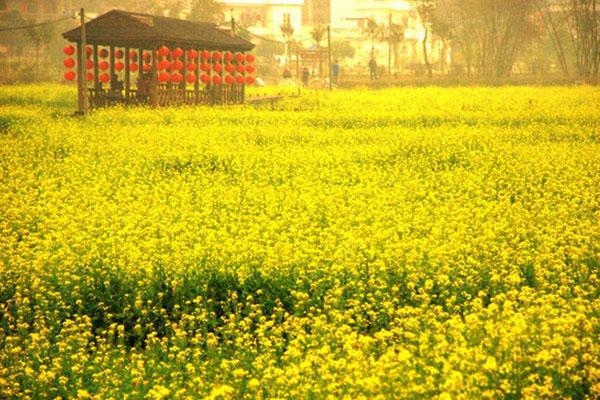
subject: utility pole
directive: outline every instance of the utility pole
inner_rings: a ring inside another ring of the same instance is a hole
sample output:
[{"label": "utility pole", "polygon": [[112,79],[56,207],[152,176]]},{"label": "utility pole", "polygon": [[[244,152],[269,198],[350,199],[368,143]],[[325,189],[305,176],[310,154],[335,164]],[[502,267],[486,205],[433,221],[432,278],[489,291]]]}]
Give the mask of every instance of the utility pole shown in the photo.
[{"label": "utility pole", "polygon": [[328,66],[329,86],[329,90],[332,91],[332,69],[331,38],[331,29],[329,24],[327,27],[327,32],[328,52]]},{"label": "utility pole", "polygon": [[85,20],[85,13],[83,7],[80,10],[80,20],[81,24],[79,49],[78,54],[78,66],[77,70],[78,80],[78,113],[84,116],[89,113],[88,92],[87,85],[86,66],[85,66],[87,59],[87,42]]},{"label": "utility pole", "polygon": [[390,11],[388,18],[388,73],[391,77],[391,68],[392,48],[392,14]]}]

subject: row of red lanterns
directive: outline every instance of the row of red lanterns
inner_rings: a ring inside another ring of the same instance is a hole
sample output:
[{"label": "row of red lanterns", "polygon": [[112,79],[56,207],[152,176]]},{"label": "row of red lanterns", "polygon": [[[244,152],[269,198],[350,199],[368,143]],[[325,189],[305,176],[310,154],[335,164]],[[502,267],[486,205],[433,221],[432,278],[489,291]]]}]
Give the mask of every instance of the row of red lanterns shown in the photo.
[{"label": "row of red lanterns", "polygon": [[[220,73],[224,70],[232,75],[235,72],[241,74],[245,73],[252,74],[256,71],[253,65],[241,65],[225,64],[216,63],[212,64],[212,68],[215,72]],[[179,60],[172,62],[165,60],[158,63],[158,70],[165,70],[169,69],[175,71],[179,71],[183,69],[183,63]],[[64,60],[64,66],[67,68],[72,68],[77,64],[73,58],[68,58]],[[108,70],[110,66],[107,61],[100,61],[98,64],[98,68],[104,71]],[[114,66],[115,70],[120,72],[125,68],[125,64],[121,62],[116,62]],[[198,65],[191,63],[186,66],[187,71],[194,72],[198,69]],[[211,64],[201,64],[200,69],[205,72],[209,72],[211,69]],[[91,70],[95,66],[92,60],[86,60],[86,69]],[[139,71],[139,65],[133,62],[130,66],[130,71],[135,72]],[[151,69],[150,65],[144,65],[144,67],[149,66],[145,70]]]},{"label": "row of red lanterns", "polygon": [[[199,56],[205,60],[212,59],[216,61],[224,60],[228,62],[236,61],[239,63],[253,63],[255,60],[255,56],[251,54],[236,53],[228,52],[223,53],[218,51],[212,52],[206,50],[199,52],[195,50],[187,50],[187,56],[189,60],[196,60]],[[186,54],[184,50],[177,48],[172,51],[166,47],[162,47],[157,50],[157,55],[164,57],[172,56],[174,58],[179,58]],[[75,47],[71,45],[67,45],[63,50],[66,56],[73,56],[75,53]],[[132,49],[129,53],[129,60],[138,60],[138,51]],[[102,58],[107,58],[111,53],[106,49],[101,49],[98,54]],[[125,54],[122,50],[115,50],[114,55],[116,59],[122,59]],[[150,61],[152,53],[144,52],[143,57],[146,61]],[[87,56],[92,55],[93,51],[92,47],[87,47],[86,50]]]},{"label": "row of red lanterns", "polygon": [[[205,74],[200,77],[200,81],[206,84],[211,82],[216,85],[220,85],[224,82],[231,85],[236,83],[239,84],[253,84],[255,81],[254,77],[250,76],[245,77],[241,76],[234,77],[230,75],[223,78],[220,76],[210,76]],[[172,74],[165,72],[158,75],[158,81],[162,83],[167,83],[169,82],[179,84],[184,80],[183,75],[178,73]],[[64,74],[65,80],[73,81],[76,77],[76,73],[72,71],[68,71]],[[99,79],[102,83],[106,83],[110,82],[110,75],[107,73],[103,73],[99,75]],[[193,84],[196,80],[195,74],[188,74],[185,78],[188,83]],[[89,81],[94,81],[94,74],[89,71],[86,75],[86,79]]]}]

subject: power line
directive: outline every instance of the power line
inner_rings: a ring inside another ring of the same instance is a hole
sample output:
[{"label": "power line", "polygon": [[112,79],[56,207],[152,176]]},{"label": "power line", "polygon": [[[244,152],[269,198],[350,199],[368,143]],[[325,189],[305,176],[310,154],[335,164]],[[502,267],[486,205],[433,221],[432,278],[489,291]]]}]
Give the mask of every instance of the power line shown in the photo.
[{"label": "power line", "polygon": [[72,17],[67,17],[52,21],[47,21],[30,25],[14,27],[6,28],[0,28],[0,32],[4,32],[22,30],[30,29],[42,26],[55,24],[61,22],[72,19],[70,18]]}]

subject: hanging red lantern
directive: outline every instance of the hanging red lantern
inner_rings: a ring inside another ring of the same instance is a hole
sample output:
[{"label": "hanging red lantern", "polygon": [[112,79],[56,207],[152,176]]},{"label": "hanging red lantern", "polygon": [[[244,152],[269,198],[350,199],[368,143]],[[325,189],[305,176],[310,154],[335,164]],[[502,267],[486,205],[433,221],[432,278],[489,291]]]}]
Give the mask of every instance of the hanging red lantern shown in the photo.
[{"label": "hanging red lantern", "polygon": [[92,72],[88,72],[86,76],[88,82],[89,81],[93,81],[94,79],[94,74]]},{"label": "hanging red lantern", "polygon": [[196,75],[192,73],[193,74],[190,74],[186,75],[186,78],[187,82],[191,84],[196,82]]},{"label": "hanging red lantern", "polygon": [[128,55],[129,60],[132,61],[137,61],[138,57],[138,55],[137,51],[133,50],[131,50]]},{"label": "hanging red lantern", "polygon": [[219,61],[222,60],[223,55],[222,54],[222,53],[217,51],[212,54],[212,58],[215,60]]},{"label": "hanging red lantern", "polygon": [[158,50],[158,54],[161,56],[165,57],[169,55],[170,53],[169,47],[163,46]]},{"label": "hanging red lantern", "polygon": [[104,71],[108,69],[109,67],[109,63],[106,61],[101,61],[98,65],[100,69]]},{"label": "hanging red lantern", "polygon": [[182,56],[183,56],[184,52],[181,48],[178,47],[173,50],[172,54],[174,58],[178,58]]},{"label": "hanging red lantern", "polygon": [[245,78],[242,76],[238,76],[235,78],[237,83],[239,84],[243,84],[245,82]]},{"label": "hanging red lantern", "polygon": [[216,85],[220,85],[222,82],[222,78],[219,76],[215,76],[212,78],[212,82]]},{"label": "hanging red lantern", "polygon": [[168,60],[163,60],[157,63],[159,64],[157,66],[159,71],[160,70],[165,70],[169,68],[171,64]]},{"label": "hanging red lantern", "polygon": [[189,60],[196,60],[198,57],[198,53],[197,51],[192,49],[188,51],[187,56]]},{"label": "hanging red lantern", "polygon": [[225,70],[230,74],[232,74],[235,70],[235,66],[231,64],[227,64],[225,67]]},{"label": "hanging red lantern", "polygon": [[201,66],[201,70],[205,72],[209,72],[211,68],[210,65],[211,64],[202,64]]},{"label": "hanging red lantern", "polygon": [[139,68],[138,64],[134,63],[133,63],[131,64],[130,65],[130,70],[131,72],[135,72],[138,71]]},{"label": "hanging red lantern", "polygon": [[225,77],[225,79],[226,83],[230,85],[234,83],[235,81],[234,77],[233,77],[229,75]]},{"label": "hanging red lantern", "polygon": [[200,79],[201,79],[202,82],[206,84],[210,82],[210,76],[206,74],[203,74]]},{"label": "hanging red lantern", "polygon": [[75,54],[75,50],[74,46],[70,45],[66,45],[63,50],[64,54],[68,56],[71,56]]},{"label": "hanging red lantern", "polygon": [[251,63],[253,63],[255,60],[255,56],[251,54],[247,54],[245,58],[246,62]]},{"label": "hanging red lantern", "polygon": [[91,70],[94,66],[94,62],[91,60],[86,60],[86,69]]},{"label": "hanging red lantern", "polygon": [[75,65],[75,60],[71,58],[66,58],[63,63],[66,68],[73,68]]},{"label": "hanging red lantern", "polygon": [[236,68],[237,72],[241,74],[245,72],[245,66],[243,65],[238,65]]},{"label": "hanging red lantern", "polygon": [[236,59],[238,63],[242,63],[245,59],[245,58],[244,54],[240,53],[237,53],[236,55]]},{"label": "hanging red lantern", "polygon": [[119,72],[123,70],[125,66],[122,62],[117,62],[114,67],[116,71],[120,71]]},{"label": "hanging red lantern", "polygon": [[69,81],[73,81],[74,80],[76,76],[75,72],[72,71],[68,71],[64,73],[64,78]]},{"label": "hanging red lantern", "polygon": [[246,83],[250,85],[254,83],[255,82],[255,78],[251,76],[247,76],[249,77],[246,77]]},{"label": "hanging red lantern", "polygon": [[177,60],[171,63],[171,69],[179,71],[179,70],[183,69],[184,65],[182,61],[178,60]]},{"label": "hanging red lantern", "polygon": [[186,67],[187,70],[191,72],[195,72],[196,71],[198,67],[197,64],[193,63],[189,63]]},{"label": "hanging red lantern", "polygon": [[176,73],[171,76],[171,82],[178,84],[182,82],[183,81],[183,77],[182,74],[178,73]]},{"label": "hanging red lantern", "polygon": [[171,79],[171,75],[170,74],[166,72],[163,72],[159,74],[158,79],[159,82],[163,83],[167,82]]},{"label": "hanging red lantern", "polygon": [[210,52],[207,50],[203,50],[201,54],[202,58],[204,59],[208,59],[210,56]]},{"label": "hanging red lantern", "polygon": [[144,52],[143,57],[144,61],[149,62],[151,61],[151,54],[148,52]]},{"label": "hanging red lantern", "polygon": [[233,61],[234,57],[234,56],[231,52],[227,52],[226,54],[225,52],[225,59],[228,63],[229,62]]},{"label": "hanging red lantern", "polygon": [[120,59],[122,59],[124,55],[123,51],[121,50],[117,50],[113,52],[115,53],[114,54],[115,58]]},{"label": "hanging red lantern", "polygon": [[246,72],[250,74],[254,73],[255,71],[255,67],[251,65],[247,65],[249,66],[246,66]]},{"label": "hanging red lantern", "polygon": [[86,53],[88,57],[92,55],[93,53],[93,48],[88,46],[87,48],[86,46]]},{"label": "hanging red lantern", "polygon": [[110,81],[110,77],[109,74],[105,73],[104,73],[100,75],[100,81],[103,83],[108,83]]},{"label": "hanging red lantern", "polygon": [[152,70],[152,66],[149,64],[144,64],[143,66],[143,70],[144,72],[148,72]]},{"label": "hanging red lantern", "polygon": [[109,56],[109,53],[107,49],[102,49],[99,51],[99,55],[101,58],[105,58]]},{"label": "hanging red lantern", "polygon": [[223,68],[222,64],[218,63],[217,63],[213,65],[213,70],[218,73],[221,73],[223,69]]}]

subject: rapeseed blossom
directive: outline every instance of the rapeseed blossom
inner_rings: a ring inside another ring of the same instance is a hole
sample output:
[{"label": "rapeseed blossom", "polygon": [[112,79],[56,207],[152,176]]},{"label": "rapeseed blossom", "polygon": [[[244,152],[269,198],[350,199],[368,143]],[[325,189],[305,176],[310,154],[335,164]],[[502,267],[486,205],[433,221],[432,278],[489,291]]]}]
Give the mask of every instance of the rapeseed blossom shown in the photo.
[{"label": "rapeseed blossom", "polygon": [[502,399],[599,398],[600,389],[600,91],[594,87],[569,88],[430,88],[306,93],[302,99],[286,99],[277,111],[249,108],[103,109],[83,120],[65,117],[72,93],[61,87],[0,88],[0,253],[0,399],[88,398],[93,399]]}]

